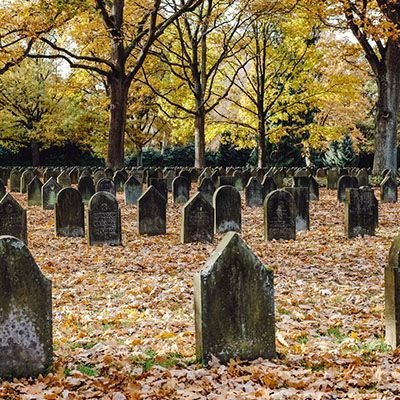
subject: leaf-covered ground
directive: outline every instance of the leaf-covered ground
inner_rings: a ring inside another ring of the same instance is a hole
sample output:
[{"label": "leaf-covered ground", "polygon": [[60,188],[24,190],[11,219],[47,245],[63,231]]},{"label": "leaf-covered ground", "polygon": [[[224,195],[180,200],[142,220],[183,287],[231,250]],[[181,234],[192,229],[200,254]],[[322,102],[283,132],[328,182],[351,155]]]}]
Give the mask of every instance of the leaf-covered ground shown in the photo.
[{"label": "leaf-covered ground", "polygon": [[[243,207],[243,238],[263,262],[274,269],[278,359],[266,361],[241,362],[233,359],[226,367],[214,359],[208,369],[195,363],[195,346],[192,285],[193,274],[202,268],[222,237],[216,235],[213,244],[180,244],[181,206],[168,204],[168,234],[154,237],[138,237],[136,226],[136,207],[123,205],[122,197],[118,196],[122,209],[123,247],[88,246],[84,238],[55,238],[53,213],[34,206],[28,209],[29,248],[45,275],[53,280],[54,369],[49,375],[33,380],[17,380],[0,384],[0,397],[7,399],[168,399],[390,399],[400,398],[400,351],[392,351],[384,343],[384,314],[383,271],[392,239],[399,231],[399,204],[380,204],[380,222],[376,236],[347,240],[344,235],[343,206],[336,203],[336,193],[321,189],[321,201],[311,203],[311,231],[299,233],[296,242],[263,242],[263,210]],[[17,199],[26,207],[25,195],[15,195]]]}]

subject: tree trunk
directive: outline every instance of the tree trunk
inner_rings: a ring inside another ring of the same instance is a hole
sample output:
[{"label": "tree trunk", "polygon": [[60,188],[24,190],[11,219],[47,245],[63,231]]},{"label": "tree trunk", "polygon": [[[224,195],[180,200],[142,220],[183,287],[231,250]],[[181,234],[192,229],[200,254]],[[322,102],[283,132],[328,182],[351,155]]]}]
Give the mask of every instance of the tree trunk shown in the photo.
[{"label": "tree trunk", "polygon": [[39,143],[35,140],[33,140],[30,145],[31,149],[32,162],[32,166],[36,166],[35,167],[40,165],[40,160],[39,147]]},{"label": "tree trunk", "polygon": [[263,169],[266,165],[266,161],[267,157],[266,152],[266,145],[265,141],[266,137],[265,126],[265,122],[264,118],[260,117],[259,116],[258,129],[258,167]]},{"label": "tree trunk", "polygon": [[198,111],[195,117],[195,168],[205,168],[205,112]]},{"label": "tree trunk", "polygon": [[129,86],[123,77],[119,76],[112,76],[109,80],[111,101],[110,110],[109,132],[108,139],[107,166],[115,169],[124,167],[124,137],[126,120],[127,104],[127,98]]},{"label": "tree trunk", "polygon": [[373,174],[379,174],[385,169],[397,170],[397,115],[399,110],[400,88],[400,50],[397,44],[389,41],[387,48],[382,70],[376,78],[378,85],[378,96],[376,116],[375,151],[373,170]]}]

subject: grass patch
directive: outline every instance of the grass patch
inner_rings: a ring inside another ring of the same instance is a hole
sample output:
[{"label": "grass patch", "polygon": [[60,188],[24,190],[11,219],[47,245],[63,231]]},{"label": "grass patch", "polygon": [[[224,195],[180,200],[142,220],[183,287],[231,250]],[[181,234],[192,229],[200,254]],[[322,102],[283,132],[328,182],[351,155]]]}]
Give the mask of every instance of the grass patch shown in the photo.
[{"label": "grass patch", "polygon": [[77,369],[78,371],[85,375],[92,377],[94,377],[98,375],[98,372],[94,366],[90,364],[82,364],[77,367]]},{"label": "grass patch", "polygon": [[156,365],[161,366],[167,368],[173,367],[179,364],[186,366],[194,364],[196,362],[195,358],[191,359],[184,359],[180,353],[172,353],[165,356],[159,356],[153,349],[149,349],[144,352],[144,357],[132,357],[132,363],[138,365],[142,367],[144,372],[148,371],[151,368]]},{"label": "grass patch", "polygon": [[342,342],[346,337],[341,331],[341,327],[339,326],[333,326],[328,329],[326,333],[329,336],[335,338],[338,342]]}]

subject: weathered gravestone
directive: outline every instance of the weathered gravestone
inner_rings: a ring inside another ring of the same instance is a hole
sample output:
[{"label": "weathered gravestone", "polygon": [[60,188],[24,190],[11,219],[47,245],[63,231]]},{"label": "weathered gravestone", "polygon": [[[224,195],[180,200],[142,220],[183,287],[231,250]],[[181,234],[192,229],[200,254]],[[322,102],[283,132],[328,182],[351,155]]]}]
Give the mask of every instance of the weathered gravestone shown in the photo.
[{"label": "weathered gravestone", "polygon": [[130,176],[124,185],[124,196],[125,204],[129,205],[130,204],[135,204],[136,206],[137,201],[140,197],[142,194],[142,184],[134,177],[136,176]]},{"label": "weathered gravestone", "polygon": [[53,178],[57,179],[58,173],[52,168],[46,168],[44,172],[43,177],[45,184],[51,177],[55,177]]},{"label": "weathered gravestone", "polygon": [[51,281],[45,278],[36,264],[28,249],[22,241],[14,237],[8,236],[0,236],[0,369],[0,377],[7,378],[35,377],[40,374],[45,374],[52,363],[52,296]]},{"label": "weathered gravestone", "polygon": [[310,176],[309,181],[309,199],[312,201],[318,201],[319,199],[319,185],[316,179],[312,176]]},{"label": "weathered gravestone", "polygon": [[168,199],[168,192],[167,183],[166,179],[162,178],[151,178],[150,181],[150,185],[151,185],[161,193],[166,200]]},{"label": "weathered gravestone", "polygon": [[72,184],[77,184],[79,179],[79,169],[77,167],[73,167],[69,172],[69,174],[68,175]]},{"label": "weathered gravestone", "polygon": [[12,168],[9,179],[10,181],[10,191],[13,192],[20,192],[21,178],[22,173],[19,169],[15,168]]},{"label": "weathered gravestone", "polygon": [[112,178],[116,188],[116,192],[123,192],[124,184],[127,179],[125,172],[119,170],[117,171],[116,171]]},{"label": "weathered gravestone", "polygon": [[0,199],[7,193],[6,188],[2,180],[0,180]]},{"label": "weathered gravestone", "polygon": [[337,183],[339,176],[338,170],[336,169],[329,169],[327,172],[327,189],[335,190],[337,187]]},{"label": "weathered gravestone", "polygon": [[181,239],[182,243],[199,242],[212,242],[213,238],[214,222],[214,210],[212,206],[203,196],[199,191],[195,196],[188,201],[183,208],[182,212],[183,218],[182,216]]},{"label": "weathered gravestone", "polygon": [[397,185],[396,181],[392,178],[390,174],[384,178],[380,185],[380,197],[382,202],[385,203],[393,203],[397,202],[398,195],[397,192]]},{"label": "weathered gravestone", "polygon": [[89,245],[100,244],[121,245],[121,215],[117,200],[110,192],[98,192],[93,195],[88,204],[87,219],[87,232]]},{"label": "weathered gravestone", "polygon": [[55,227],[57,236],[76,237],[84,236],[84,206],[80,192],[77,189],[69,187],[70,188],[64,188],[58,192],[55,207]]},{"label": "weathered gravestone", "polygon": [[0,235],[9,235],[18,238],[27,243],[27,221],[26,210],[22,208],[20,204],[8,193],[0,200]]},{"label": "weathered gravestone", "polygon": [[247,206],[252,208],[262,206],[263,202],[263,188],[257,178],[253,177],[251,177],[248,182],[245,188],[245,192],[246,204]]},{"label": "weathered gravestone", "polygon": [[309,191],[308,187],[292,187],[284,189],[291,193],[295,201],[296,207],[296,231],[309,230],[310,224],[309,199]]},{"label": "weathered gravestone", "polygon": [[241,171],[234,171],[232,176],[233,176],[235,180],[234,182],[234,186],[235,186],[237,190],[242,191],[244,187],[243,175]]},{"label": "weathered gravestone", "polygon": [[94,182],[91,176],[83,175],[82,177],[82,174],[78,181],[78,189],[82,197],[84,204],[87,204],[92,196],[96,193],[95,189]]},{"label": "weathered gravestone", "polygon": [[188,201],[190,193],[190,184],[187,180],[187,179],[182,176],[177,176],[172,182],[172,190],[173,202],[175,203],[184,204]]},{"label": "weathered gravestone", "polygon": [[241,232],[241,199],[240,194],[237,189],[232,186],[220,186],[215,192],[213,197],[214,215],[214,233],[224,233],[230,231]]},{"label": "weathered gravestone", "polygon": [[66,171],[62,171],[57,177],[57,182],[62,188],[66,188],[71,186],[71,179],[69,175]]},{"label": "weathered gravestone", "polygon": [[219,187],[218,186],[219,178],[221,175],[219,171],[217,170],[216,170],[210,175],[210,179],[211,179],[213,183],[215,188]]},{"label": "weathered gravestone", "polygon": [[340,203],[344,202],[346,198],[346,189],[353,188],[357,188],[359,187],[358,182],[358,180],[354,177],[348,175],[344,175],[339,178],[337,185],[337,198]]},{"label": "weathered gravestone", "polygon": [[268,175],[269,174],[265,174],[261,184],[262,186],[263,195],[263,199],[265,199],[268,194],[277,189],[277,186],[273,177]]},{"label": "weathered gravestone", "polygon": [[[96,187],[97,183],[102,179],[106,178],[106,174],[105,173],[103,170],[98,170],[94,173],[93,178],[93,179],[95,187]],[[111,179],[109,178],[107,178],[107,179]],[[111,177],[112,179],[112,174]]]},{"label": "weathered gravestone", "polygon": [[115,184],[112,179],[106,178],[101,178],[97,183],[95,187],[97,192],[103,191],[108,192],[115,196],[116,196],[116,188]]},{"label": "weathered gravestone", "polygon": [[264,236],[265,240],[281,239],[286,240],[296,240],[296,206],[294,197],[287,191],[283,189],[279,189],[272,192],[266,197],[264,204]]},{"label": "weathered gravestone", "polygon": [[195,275],[194,280],[195,323],[196,337],[196,352],[198,360],[205,364],[214,356],[224,363],[232,359],[250,360],[260,358],[272,358],[276,356],[275,340],[274,291],[273,274],[272,270],[264,266],[240,237],[237,233],[229,232],[223,239],[207,263],[205,269]]},{"label": "weathered gravestone", "polygon": [[175,171],[171,170],[170,170],[165,174],[164,179],[165,177],[168,192],[172,192],[172,186],[173,180],[177,177]]},{"label": "weathered gravestone", "polygon": [[42,187],[41,190],[41,194],[42,208],[45,210],[54,209],[58,192],[62,189],[60,185],[59,185],[54,177],[50,177]]},{"label": "weathered gravestone", "polygon": [[114,173],[113,169],[109,167],[108,167],[104,169],[104,177],[108,179],[112,180]]},{"label": "weathered gravestone", "polygon": [[42,202],[41,197],[41,192],[43,184],[37,176],[35,176],[28,185],[27,188],[28,206],[37,206],[41,205]]},{"label": "weathered gravestone", "polygon": [[352,238],[359,236],[369,235],[371,236],[375,235],[375,227],[377,226],[378,216],[378,203],[376,198],[372,189],[363,187],[359,189],[346,189],[346,198],[344,211],[345,227],[345,232],[348,238]]},{"label": "weathered gravestone", "polygon": [[211,179],[212,178],[204,178],[201,182],[198,188],[198,190],[209,203],[212,204],[213,195],[215,191],[215,187]]},{"label": "weathered gravestone", "polygon": [[400,345],[400,268],[399,264],[400,260],[400,235],[395,237],[392,243],[389,254],[389,262],[384,271],[385,293],[385,342],[394,349]]},{"label": "weathered gravestone", "polygon": [[359,187],[365,186],[369,186],[369,176],[368,172],[364,169],[362,169],[357,172],[356,177],[357,178]]},{"label": "weathered gravestone", "polygon": [[137,202],[138,209],[137,213],[138,223],[138,233],[141,235],[160,235],[166,233],[166,208],[167,204],[166,199],[159,191],[152,186],[149,187],[142,195]]},{"label": "weathered gravestone", "polygon": [[25,170],[21,175],[20,182],[20,192],[22,193],[26,193],[27,191],[27,186],[36,175],[35,174],[32,170],[28,169],[29,170]]}]

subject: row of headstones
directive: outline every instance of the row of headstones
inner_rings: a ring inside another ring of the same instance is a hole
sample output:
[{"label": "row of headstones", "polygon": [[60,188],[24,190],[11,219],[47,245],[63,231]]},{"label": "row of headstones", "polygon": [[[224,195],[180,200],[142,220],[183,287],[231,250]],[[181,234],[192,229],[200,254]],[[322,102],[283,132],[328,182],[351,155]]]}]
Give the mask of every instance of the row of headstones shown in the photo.
[{"label": "row of headstones", "polygon": [[[248,360],[260,358],[272,358],[276,357],[275,336],[275,315],[273,271],[269,268],[265,267],[237,233],[230,232],[223,239],[206,264],[205,268],[194,276],[194,295],[196,350],[198,361],[205,363],[214,356],[224,363],[233,358]],[[51,282],[43,276],[28,249],[21,240],[8,236],[1,236],[0,244],[0,378],[14,378],[35,376],[48,370],[52,363],[53,354],[52,339],[52,305]],[[400,321],[397,317],[400,311],[400,293],[398,289],[400,284],[400,235],[394,241],[390,251],[389,264],[385,269],[385,320],[386,342],[394,348],[400,345]]]}]

